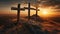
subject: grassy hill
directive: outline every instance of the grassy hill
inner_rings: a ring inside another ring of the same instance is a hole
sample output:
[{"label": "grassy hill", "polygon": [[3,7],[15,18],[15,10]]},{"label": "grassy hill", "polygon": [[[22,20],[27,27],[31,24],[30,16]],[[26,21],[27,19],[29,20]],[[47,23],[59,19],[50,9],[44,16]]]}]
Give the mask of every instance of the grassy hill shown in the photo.
[{"label": "grassy hill", "polygon": [[[46,21],[47,22],[42,22],[42,23],[38,21],[36,23],[36,21],[32,19],[31,18],[29,22],[27,19],[28,18],[21,18],[18,24],[16,21],[16,16],[14,15],[9,15],[11,16],[3,15],[5,16],[0,16],[0,34],[58,34],[56,33],[60,32],[59,28],[58,30],[59,26],[52,24],[50,23],[52,22]],[[33,18],[34,18],[34,17],[33,16]]]}]

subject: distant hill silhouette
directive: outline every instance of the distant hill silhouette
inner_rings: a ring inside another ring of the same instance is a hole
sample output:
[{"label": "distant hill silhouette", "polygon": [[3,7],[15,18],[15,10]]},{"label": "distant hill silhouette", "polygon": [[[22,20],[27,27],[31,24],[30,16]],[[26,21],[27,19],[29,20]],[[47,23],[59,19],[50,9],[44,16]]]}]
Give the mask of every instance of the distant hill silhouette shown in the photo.
[{"label": "distant hill silhouette", "polygon": [[[30,19],[40,22],[41,22],[45,21],[38,15],[37,16],[37,21],[36,18],[36,14],[32,14],[34,15],[30,16]],[[28,18],[28,16],[24,17],[27,18]]]}]

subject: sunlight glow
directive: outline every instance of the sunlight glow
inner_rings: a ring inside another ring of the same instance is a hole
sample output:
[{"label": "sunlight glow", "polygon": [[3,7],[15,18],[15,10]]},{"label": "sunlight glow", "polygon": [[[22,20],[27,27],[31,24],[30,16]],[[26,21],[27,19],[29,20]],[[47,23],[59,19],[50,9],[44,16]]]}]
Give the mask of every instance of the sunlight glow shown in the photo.
[{"label": "sunlight glow", "polygon": [[47,10],[43,10],[42,13],[42,14],[47,15],[48,13],[48,11]]},{"label": "sunlight glow", "polygon": [[50,10],[45,8],[46,9],[42,8],[40,10],[40,14],[44,15],[48,15],[50,12]]},{"label": "sunlight glow", "polygon": [[53,9],[49,8],[40,8],[39,15],[43,17],[45,17],[50,16],[48,17],[52,16],[53,12]]}]

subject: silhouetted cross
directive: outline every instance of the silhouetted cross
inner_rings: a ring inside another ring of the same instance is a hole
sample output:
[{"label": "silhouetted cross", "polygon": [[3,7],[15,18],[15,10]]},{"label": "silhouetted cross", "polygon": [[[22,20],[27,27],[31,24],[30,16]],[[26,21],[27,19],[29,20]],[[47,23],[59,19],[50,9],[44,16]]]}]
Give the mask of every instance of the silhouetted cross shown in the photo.
[{"label": "silhouetted cross", "polygon": [[11,8],[11,10],[17,10],[17,24],[19,22],[20,16],[20,10],[26,10],[24,8],[20,8],[20,4],[18,4],[18,8],[14,7]]},{"label": "silhouetted cross", "polygon": [[36,5],[36,20],[37,22],[38,11],[40,11]]},{"label": "silhouetted cross", "polygon": [[28,3],[28,7],[23,7],[26,9],[28,9],[28,21],[30,18],[30,10],[37,10],[33,8],[30,8],[30,3]]}]

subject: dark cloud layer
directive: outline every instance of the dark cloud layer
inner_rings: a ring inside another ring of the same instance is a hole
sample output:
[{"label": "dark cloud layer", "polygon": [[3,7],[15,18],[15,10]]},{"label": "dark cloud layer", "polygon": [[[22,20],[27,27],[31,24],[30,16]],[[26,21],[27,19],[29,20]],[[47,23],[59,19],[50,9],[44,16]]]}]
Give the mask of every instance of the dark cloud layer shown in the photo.
[{"label": "dark cloud layer", "polygon": [[46,4],[51,6],[52,4],[52,6],[56,5],[60,5],[60,0],[49,0],[45,2],[47,3]]},{"label": "dark cloud layer", "polygon": [[[31,4],[35,4],[36,1],[37,1],[37,3],[47,6],[56,6],[56,5],[60,6],[60,0],[35,0],[30,0]],[[5,4],[3,5],[7,4],[8,5],[14,3],[26,3],[30,1],[28,0],[0,0],[0,4]]]},{"label": "dark cloud layer", "polygon": [[60,0],[47,0],[47,1],[43,3],[43,5],[50,6],[57,6],[56,9],[60,9]]},{"label": "dark cloud layer", "polygon": [[[59,5],[60,4],[60,0],[39,0],[41,1],[37,0],[30,0],[30,2],[33,3],[37,1],[38,1],[39,4],[40,2],[48,5]],[[0,4],[1,2],[6,3],[17,2],[17,3],[20,2],[25,1],[23,2],[28,2],[29,0],[0,0]],[[46,2],[41,2],[44,1]]]}]

